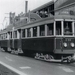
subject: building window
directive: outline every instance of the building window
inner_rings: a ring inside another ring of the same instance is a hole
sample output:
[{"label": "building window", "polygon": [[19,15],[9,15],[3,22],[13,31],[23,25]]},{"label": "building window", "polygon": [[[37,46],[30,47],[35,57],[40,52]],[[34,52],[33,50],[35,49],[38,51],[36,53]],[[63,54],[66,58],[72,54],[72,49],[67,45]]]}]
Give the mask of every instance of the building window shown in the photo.
[{"label": "building window", "polygon": [[40,26],[40,36],[45,36],[45,25],[41,25],[43,26]]},{"label": "building window", "polygon": [[31,37],[31,28],[28,28],[27,31],[27,37]]},{"label": "building window", "polygon": [[50,36],[48,35],[53,35],[53,23],[49,24],[47,24],[47,35]]},{"label": "building window", "polygon": [[56,35],[61,35],[61,21],[56,21]]},{"label": "building window", "polygon": [[22,37],[25,37],[25,29],[22,29]]},{"label": "building window", "polygon": [[37,27],[33,27],[33,37],[36,37],[37,35]]}]

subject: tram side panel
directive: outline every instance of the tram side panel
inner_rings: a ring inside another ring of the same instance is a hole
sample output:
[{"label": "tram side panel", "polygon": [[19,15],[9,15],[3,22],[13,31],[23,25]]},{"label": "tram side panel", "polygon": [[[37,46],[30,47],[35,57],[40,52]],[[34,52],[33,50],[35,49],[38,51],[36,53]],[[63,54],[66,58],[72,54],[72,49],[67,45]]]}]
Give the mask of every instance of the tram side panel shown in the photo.
[{"label": "tram side panel", "polygon": [[14,49],[17,50],[18,48],[18,39],[14,39]]},{"label": "tram side panel", "polygon": [[10,42],[10,46],[11,50],[17,50],[18,46],[18,39],[11,39]]},{"label": "tram side panel", "polygon": [[12,48],[13,41],[12,43],[12,39],[10,39],[10,45],[11,51],[13,47]]},{"label": "tram side panel", "polygon": [[0,41],[0,49],[1,47],[1,39]]},{"label": "tram side panel", "polygon": [[10,44],[10,40],[11,39],[7,40],[7,48],[8,52],[11,52]]},{"label": "tram side panel", "polygon": [[8,42],[7,40],[1,40],[1,48],[3,48],[6,52],[7,50],[8,44],[7,46]]},{"label": "tram side panel", "polygon": [[36,53],[42,53],[47,54],[45,53],[52,54],[54,50],[54,37],[51,38],[37,38],[33,39],[35,38],[29,39],[22,39],[22,49],[24,53],[27,53],[31,55],[31,54]]}]

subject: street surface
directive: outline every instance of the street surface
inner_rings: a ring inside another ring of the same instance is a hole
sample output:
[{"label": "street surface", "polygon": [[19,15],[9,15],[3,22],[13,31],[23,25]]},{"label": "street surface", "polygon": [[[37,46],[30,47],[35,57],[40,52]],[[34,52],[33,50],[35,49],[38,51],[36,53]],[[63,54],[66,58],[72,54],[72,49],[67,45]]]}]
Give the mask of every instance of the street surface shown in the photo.
[{"label": "street surface", "polygon": [[66,64],[62,64],[58,62],[59,63],[52,63],[36,60],[35,59],[23,56],[20,56],[11,54],[4,52],[0,52],[0,64],[1,64],[7,67],[11,70],[19,74],[20,75],[75,75],[75,64],[74,63],[70,64],[64,63]]}]

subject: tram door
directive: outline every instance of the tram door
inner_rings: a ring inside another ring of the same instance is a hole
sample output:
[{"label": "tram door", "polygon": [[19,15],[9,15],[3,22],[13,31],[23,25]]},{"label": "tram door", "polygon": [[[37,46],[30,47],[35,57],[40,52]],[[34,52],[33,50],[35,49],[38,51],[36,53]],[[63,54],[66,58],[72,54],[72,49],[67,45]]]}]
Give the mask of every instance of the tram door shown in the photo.
[{"label": "tram door", "polygon": [[62,52],[63,52],[63,38],[59,37],[56,37],[55,40],[55,52],[59,53]]}]

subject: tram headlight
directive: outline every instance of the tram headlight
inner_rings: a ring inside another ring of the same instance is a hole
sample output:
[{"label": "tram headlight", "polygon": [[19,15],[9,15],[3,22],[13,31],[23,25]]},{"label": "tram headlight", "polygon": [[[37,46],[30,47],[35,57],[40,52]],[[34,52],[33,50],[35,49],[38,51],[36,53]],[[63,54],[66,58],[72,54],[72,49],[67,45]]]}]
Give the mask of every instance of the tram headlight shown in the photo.
[{"label": "tram headlight", "polygon": [[70,47],[74,47],[75,45],[74,43],[69,44],[72,46]]},{"label": "tram headlight", "polygon": [[67,47],[67,43],[63,43],[64,47]]}]

